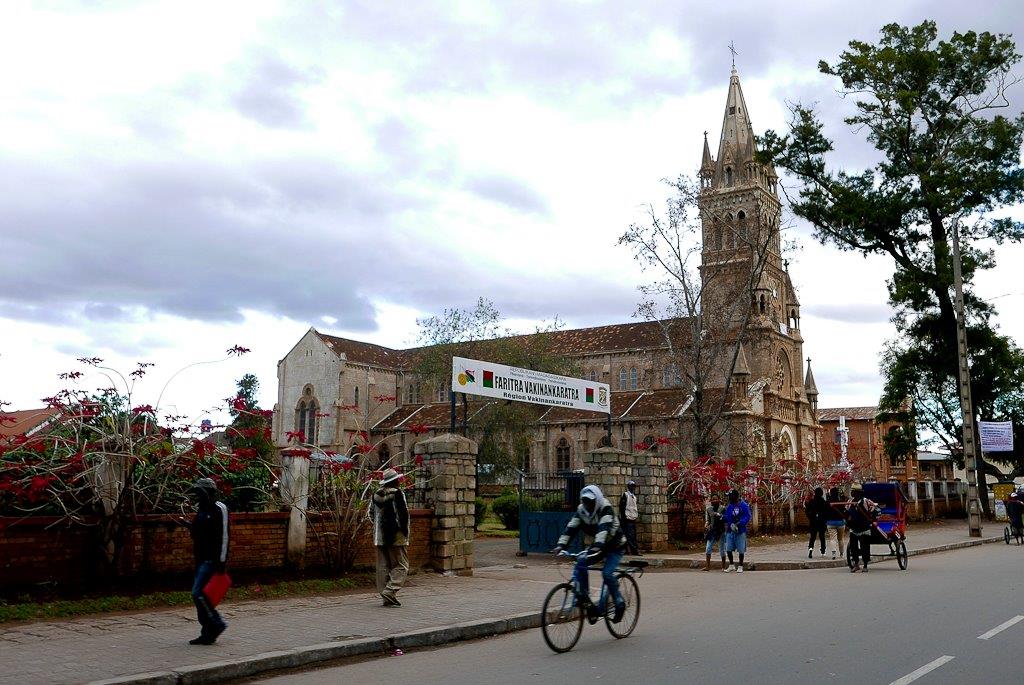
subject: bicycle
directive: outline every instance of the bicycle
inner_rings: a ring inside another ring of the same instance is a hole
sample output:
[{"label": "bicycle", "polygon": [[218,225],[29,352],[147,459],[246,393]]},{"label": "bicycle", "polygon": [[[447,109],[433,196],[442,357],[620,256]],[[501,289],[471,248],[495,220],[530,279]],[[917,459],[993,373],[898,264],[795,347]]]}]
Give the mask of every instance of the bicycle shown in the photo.
[{"label": "bicycle", "polygon": [[[573,573],[572,581],[558,584],[548,594],[544,602],[542,612],[542,634],[547,645],[556,653],[565,653],[573,648],[582,634],[584,618],[593,626],[603,616],[606,626],[613,637],[621,639],[630,635],[637,625],[641,604],[639,588],[634,577],[641,577],[648,561],[632,560],[618,567],[615,573],[626,608],[619,622],[614,622],[615,603],[610,600],[607,584],[602,580],[600,597],[596,606],[588,594],[582,591]],[[563,551],[557,555],[578,560],[586,555],[586,551],[574,554]],[[599,611],[599,607],[604,607],[604,612]]]},{"label": "bicycle", "polygon": [[1009,546],[1011,538],[1015,539],[1018,545],[1024,544],[1024,530],[1008,524],[1004,529],[1004,541]]}]

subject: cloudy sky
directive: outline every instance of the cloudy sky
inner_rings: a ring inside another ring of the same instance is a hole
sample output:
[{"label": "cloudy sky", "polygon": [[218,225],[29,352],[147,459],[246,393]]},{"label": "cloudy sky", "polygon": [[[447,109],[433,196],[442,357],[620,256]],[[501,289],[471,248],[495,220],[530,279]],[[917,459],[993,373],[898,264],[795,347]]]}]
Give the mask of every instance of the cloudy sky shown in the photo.
[{"label": "cloudy sky", "polygon": [[[276,363],[308,327],[398,347],[415,343],[417,317],[486,297],[519,326],[558,315],[571,327],[630,321],[637,300],[636,285],[646,279],[615,239],[666,193],[659,179],[696,170],[704,131],[718,137],[730,66],[727,44],[735,40],[738,68],[756,131],[785,128],[787,101],[817,102],[839,149],[835,162],[856,166],[870,159],[869,150],[840,123],[847,104],[815,69],[818,58],[833,59],[851,38],[873,40],[881,24],[936,18],[942,31],[974,29],[1023,34],[1024,12],[1008,2],[861,2],[853,12],[849,2],[506,2],[98,1],[8,1],[0,5],[0,400],[25,409],[60,387],[56,374],[76,367],[75,357],[98,356],[127,373],[137,360],[157,363],[136,397],[195,415],[231,393],[233,380],[249,370],[261,377],[265,406],[276,397]],[[798,223],[786,236],[800,244],[790,267],[803,307],[802,328],[825,406],[875,403],[880,392],[877,353],[890,332],[885,286],[888,263],[820,247]],[[1024,336],[1023,289],[1012,276],[1024,267],[1024,248],[1003,247],[997,269],[979,282],[981,294],[997,299],[1005,332]],[[218,359],[235,343],[253,348],[247,357],[185,371],[163,388],[175,371],[193,362]],[[92,375],[85,386],[110,383]]]}]

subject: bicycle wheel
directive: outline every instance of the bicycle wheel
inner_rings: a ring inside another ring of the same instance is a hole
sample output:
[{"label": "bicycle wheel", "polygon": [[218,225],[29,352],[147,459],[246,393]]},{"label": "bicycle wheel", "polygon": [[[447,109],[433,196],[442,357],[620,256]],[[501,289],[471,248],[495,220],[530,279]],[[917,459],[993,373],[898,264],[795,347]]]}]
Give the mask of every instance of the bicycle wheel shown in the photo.
[{"label": "bicycle wheel", "polygon": [[[626,604],[626,608],[621,620],[617,623],[613,622],[614,610],[614,605],[610,611],[605,613],[605,622],[609,631],[615,638],[620,639],[624,638],[631,634],[635,628],[639,618],[641,605],[639,587],[631,574],[623,573],[617,576],[622,597]],[[607,601],[611,602],[610,595]]]},{"label": "bicycle wheel", "polygon": [[1004,539],[1006,544],[1009,545],[1010,543],[1010,530],[1009,526],[1008,526],[1004,528]]},{"label": "bicycle wheel", "polygon": [[563,653],[571,650],[578,640],[582,632],[583,627],[584,613],[580,608],[575,589],[571,583],[563,583],[554,587],[548,594],[543,605],[541,620],[542,634],[547,645],[557,653]]}]

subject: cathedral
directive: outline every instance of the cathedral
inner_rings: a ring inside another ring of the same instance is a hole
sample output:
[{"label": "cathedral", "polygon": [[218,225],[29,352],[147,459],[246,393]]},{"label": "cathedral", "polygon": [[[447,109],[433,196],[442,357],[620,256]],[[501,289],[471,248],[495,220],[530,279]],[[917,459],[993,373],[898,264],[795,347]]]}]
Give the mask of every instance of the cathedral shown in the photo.
[{"label": "cathedral", "polygon": [[[551,351],[570,358],[585,377],[611,386],[611,445],[624,450],[672,450],[678,457],[692,457],[688,435],[698,421],[694,402],[718,402],[717,426],[709,456],[745,461],[754,458],[791,459],[799,455],[814,461],[821,455],[816,386],[809,366],[804,364],[798,300],[781,254],[780,223],[781,208],[774,169],[757,161],[755,136],[737,72],[732,69],[717,154],[713,157],[706,135],[700,168],[698,210],[702,233],[699,339],[719,337],[719,353],[707,369],[707,380],[700,389],[685,386],[679,373],[680,353],[664,320],[550,332]],[[278,395],[274,416],[274,438],[279,447],[288,444],[288,436],[301,432],[307,442],[341,454],[352,450],[355,443],[369,435],[381,459],[411,455],[414,442],[449,431],[449,387],[430,387],[414,373],[417,349],[400,350],[328,335],[311,328],[278,364]],[[606,415],[557,407],[536,406],[531,438],[518,457],[523,471],[553,472],[581,468],[583,453],[609,443]],[[484,409],[487,401],[472,401],[467,409],[470,416]],[[692,319],[675,321],[684,330]]]}]

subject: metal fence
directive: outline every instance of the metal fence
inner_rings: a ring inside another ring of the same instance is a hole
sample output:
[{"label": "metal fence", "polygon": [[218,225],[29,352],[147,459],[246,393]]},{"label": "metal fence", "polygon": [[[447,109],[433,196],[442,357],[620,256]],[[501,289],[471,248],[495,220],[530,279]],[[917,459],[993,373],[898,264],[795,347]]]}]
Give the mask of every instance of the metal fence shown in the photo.
[{"label": "metal fence", "polygon": [[[519,483],[520,549],[523,553],[536,552],[546,552],[555,546],[579,501],[579,494],[583,484],[583,472],[538,473],[521,474]],[[578,539],[572,547],[578,549],[580,544]]]}]

